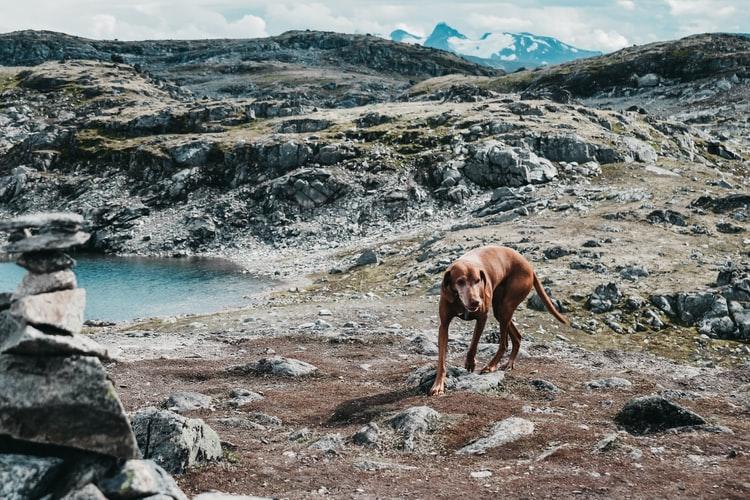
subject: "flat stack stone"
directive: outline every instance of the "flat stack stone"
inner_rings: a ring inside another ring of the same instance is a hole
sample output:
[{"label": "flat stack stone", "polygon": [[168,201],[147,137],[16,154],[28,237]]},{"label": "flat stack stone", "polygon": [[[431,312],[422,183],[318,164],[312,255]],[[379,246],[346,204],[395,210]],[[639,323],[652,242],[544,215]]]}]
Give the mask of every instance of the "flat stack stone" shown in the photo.
[{"label": "flat stack stone", "polygon": [[44,355],[90,355],[105,359],[109,358],[106,350],[86,337],[79,335],[83,324],[86,295],[84,289],[77,288],[77,280],[72,269],[76,262],[63,251],[84,243],[89,239],[88,233],[82,231],[83,219],[80,215],[71,213],[42,213],[21,216],[0,222],[0,231],[10,232],[10,243],[3,248],[6,253],[21,253],[16,263],[28,271],[7,303],[0,301],[0,352],[15,354]]},{"label": "flat stack stone", "polygon": [[[10,243],[3,248],[7,253],[20,253],[17,263],[28,271],[14,293],[0,293],[0,444],[4,453],[0,453],[0,478],[13,477],[15,482],[2,481],[2,498],[136,498],[101,488],[115,483],[117,464],[139,463],[140,453],[135,435],[119,398],[101,362],[110,358],[105,348],[81,332],[86,298],[85,290],[78,288],[73,268],[76,262],[64,251],[88,241],[89,235],[82,230],[83,220],[79,214],[48,213],[23,216],[0,222],[0,231],[10,232]],[[147,493],[170,494],[169,498],[184,498],[175,484],[164,482],[164,488],[154,483]],[[136,483],[150,484],[151,475],[143,473],[133,479]],[[33,450],[33,455],[26,455],[23,450]]]}]

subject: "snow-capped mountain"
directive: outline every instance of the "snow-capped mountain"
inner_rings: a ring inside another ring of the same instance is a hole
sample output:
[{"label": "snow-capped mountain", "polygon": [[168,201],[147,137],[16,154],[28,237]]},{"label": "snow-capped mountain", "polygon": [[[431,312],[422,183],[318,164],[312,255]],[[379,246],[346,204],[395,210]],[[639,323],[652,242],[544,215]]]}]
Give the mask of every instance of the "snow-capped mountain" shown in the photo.
[{"label": "snow-capped mountain", "polygon": [[478,39],[471,39],[445,23],[439,23],[428,37],[420,37],[403,30],[396,30],[391,33],[391,40],[404,43],[418,44],[452,52],[475,62],[509,71],[513,71],[522,67],[529,68],[560,63],[576,59],[601,55],[601,52],[579,49],[551,37],[539,36],[527,32],[517,33],[486,33]]}]

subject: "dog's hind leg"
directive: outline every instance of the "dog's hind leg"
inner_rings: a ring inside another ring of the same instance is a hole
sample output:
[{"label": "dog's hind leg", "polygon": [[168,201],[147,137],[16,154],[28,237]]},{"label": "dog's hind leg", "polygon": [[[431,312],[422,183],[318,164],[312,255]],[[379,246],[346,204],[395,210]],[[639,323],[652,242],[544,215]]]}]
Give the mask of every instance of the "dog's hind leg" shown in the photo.
[{"label": "dog's hind leg", "polygon": [[487,320],[487,315],[485,314],[477,319],[475,325],[473,336],[466,356],[465,365],[466,371],[473,372],[475,368],[476,354],[478,344],[485,327]]},{"label": "dog's hind leg", "polygon": [[511,320],[508,324],[512,342],[512,348],[511,353],[509,358],[500,368],[503,370],[511,370],[514,368],[514,364],[519,352],[521,341],[521,335],[514,323]]},{"label": "dog's hind leg", "polygon": [[500,323],[500,340],[498,346],[498,350],[491,360],[481,371],[481,373],[489,373],[494,372],[497,370],[499,362],[503,357],[507,349],[508,343],[508,330],[507,326],[503,326],[503,322],[499,319],[498,320]]}]

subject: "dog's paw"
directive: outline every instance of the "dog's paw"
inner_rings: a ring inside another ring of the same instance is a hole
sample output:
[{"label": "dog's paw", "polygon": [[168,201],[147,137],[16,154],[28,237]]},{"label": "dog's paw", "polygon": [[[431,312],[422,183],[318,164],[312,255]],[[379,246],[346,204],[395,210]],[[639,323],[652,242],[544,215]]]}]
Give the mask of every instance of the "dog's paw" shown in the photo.
[{"label": "dog's paw", "polygon": [[483,374],[492,373],[496,371],[498,366],[488,365],[482,369],[480,373]]},{"label": "dog's paw", "polygon": [[438,385],[433,385],[428,394],[430,396],[436,396],[443,395],[444,393],[444,386],[445,385],[442,384]]},{"label": "dog's paw", "polygon": [[475,368],[475,361],[467,358],[465,362],[464,366],[467,371],[471,373],[474,372]]}]

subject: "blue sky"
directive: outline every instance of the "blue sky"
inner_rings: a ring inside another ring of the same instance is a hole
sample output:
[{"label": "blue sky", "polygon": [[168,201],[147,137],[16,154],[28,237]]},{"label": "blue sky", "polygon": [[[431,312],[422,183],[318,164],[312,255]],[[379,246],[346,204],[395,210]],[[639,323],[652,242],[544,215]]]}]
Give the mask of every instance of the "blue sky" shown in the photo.
[{"label": "blue sky", "polygon": [[750,0],[571,0],[484,1],[434,0],[430,1],[320,0],[306,1],[264,0],[0,0],[0,32],[24,29],[48,29],[93,38],[146,39],[167,38],[259,37],[277,34],[290,29],[316,29],[355,33],[387,34],[398,27],[420,35],[428,33],[437,22],[445,21],[469,36],[476,37],[487,31],[523,31],[552,36],[582,48],[610,51],[629,45],[674,38],[702,32],[750,32]]}]

